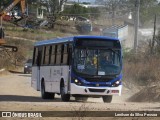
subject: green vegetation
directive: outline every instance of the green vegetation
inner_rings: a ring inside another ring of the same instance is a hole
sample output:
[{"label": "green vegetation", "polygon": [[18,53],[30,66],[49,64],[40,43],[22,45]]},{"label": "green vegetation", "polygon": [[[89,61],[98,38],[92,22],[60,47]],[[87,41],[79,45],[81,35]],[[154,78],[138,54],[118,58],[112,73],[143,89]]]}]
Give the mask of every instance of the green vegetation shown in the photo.
[{"label": "green vegetation", "polygon": [[80,5],[76,3],[77,4],[75,4],[69,8],[65,9],[62,14],[75,17],[77,16],[81,16],[89,18],[95,18],[99,17],[100,12],[99,9],[95,8],[89,8],[83,7]]}]

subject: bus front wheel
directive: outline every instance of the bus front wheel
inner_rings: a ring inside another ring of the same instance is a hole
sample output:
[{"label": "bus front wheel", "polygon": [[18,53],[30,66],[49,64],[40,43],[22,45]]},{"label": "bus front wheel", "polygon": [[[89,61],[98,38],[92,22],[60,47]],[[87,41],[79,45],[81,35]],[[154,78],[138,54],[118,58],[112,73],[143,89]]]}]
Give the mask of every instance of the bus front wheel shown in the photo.
[{"label": "bus front wheel", "polygon": [[106,95],[108,96],[103,96],[102,98],[104,103],[111,103],[112,99],[112,95]]},{"label": "bus front wheel", "polygon": [[62,101],[67,102],[70,100],[70,94],[66,94],[65,91],[65,89],[64,84],[61,84],[60,91]]},{"label": "bus front wheel", "polygon": [[45,91],[45,85],[43,81],[41,84],[41,95],[42,99],[54,99],[55,95],[55,93],[49,93]]}]

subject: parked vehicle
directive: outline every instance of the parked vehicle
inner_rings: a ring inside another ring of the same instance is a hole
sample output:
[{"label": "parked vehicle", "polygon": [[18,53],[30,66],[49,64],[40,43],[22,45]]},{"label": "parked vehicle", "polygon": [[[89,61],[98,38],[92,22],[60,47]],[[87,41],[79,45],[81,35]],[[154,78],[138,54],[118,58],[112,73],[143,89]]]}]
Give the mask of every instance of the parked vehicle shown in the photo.
[{"label": "parked vehicle", "polygon": [[30,73],[29,74],[32,72],[32,59],[28,59],[24,66],[24,74]]}]

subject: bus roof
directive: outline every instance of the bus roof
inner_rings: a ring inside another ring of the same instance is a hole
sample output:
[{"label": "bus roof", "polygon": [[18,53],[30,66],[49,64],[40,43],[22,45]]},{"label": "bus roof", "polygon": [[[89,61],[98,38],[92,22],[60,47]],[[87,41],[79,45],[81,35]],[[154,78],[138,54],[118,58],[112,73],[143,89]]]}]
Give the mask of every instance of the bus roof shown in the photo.
[{"label": "bus roof", "polygon": [[85,35],[81,35],[83,36],[74,36],[70,37],[56,38],[49,40],[45,40],[37,42],[36,42],[34,46],[37,46],[46,45],[60,43],[71,42],[75,40],[76,39],[99,39],[114,40],[118,40],[120,39],[111,37],[103,36],[95,36],[91,35],[93,36]]}]

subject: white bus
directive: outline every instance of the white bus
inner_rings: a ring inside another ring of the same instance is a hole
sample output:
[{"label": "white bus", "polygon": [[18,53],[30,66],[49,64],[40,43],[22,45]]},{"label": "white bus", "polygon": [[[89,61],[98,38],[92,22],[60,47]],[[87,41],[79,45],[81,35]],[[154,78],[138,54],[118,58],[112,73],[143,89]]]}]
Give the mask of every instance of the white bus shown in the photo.
[{"label": "white bus", "polygon": [[120,42],[117,38],[106,37],[100,36],[73,36],[75,37],[57,38],[57,39],[41,41],[36,43],[34,47],[33,60],[32,71],[31,86],[37,90],[37,91],[41,91],[41,97],[44,99],[54,99],[55,94],[61,95],[62,101],[69,101],[71,96],[75,97],[76,100],[81,100],[86,101],[88,97],[102,97],[104,102],[108,102],[108,103],[112,101],[112,95],[121,95],[122,84],[121,79],[122,81],[122,54]]}]

